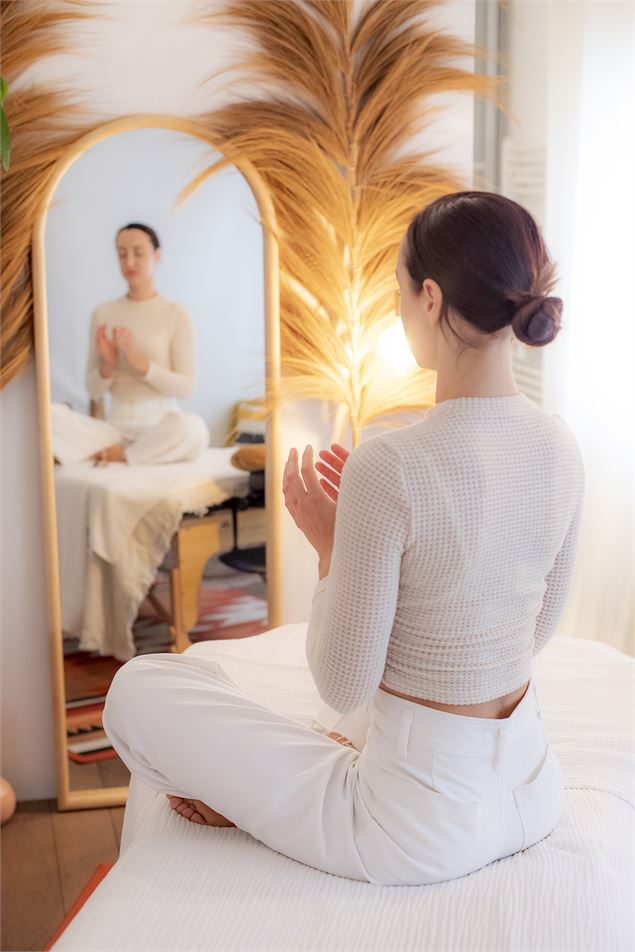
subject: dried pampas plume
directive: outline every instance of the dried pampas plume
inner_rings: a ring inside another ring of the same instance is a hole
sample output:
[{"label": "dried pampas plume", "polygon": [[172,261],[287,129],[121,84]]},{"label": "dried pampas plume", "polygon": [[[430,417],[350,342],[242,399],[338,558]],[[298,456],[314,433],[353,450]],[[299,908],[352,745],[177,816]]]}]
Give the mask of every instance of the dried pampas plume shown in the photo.
[{"label": "dried pampas plume", "polygon": [[97,123],[76,101],[72,88],[51,88],[40,83],[22,81],[22,75],[30,66],[51,55],[68,52],[72,41],[69,25],[76,21],[103,15],[102,4],[86,0],[59,0],[53,5],[35,0],[3,0],[0,4],[0,45],[3,76],[9,86],[4,103],[11,137],[11,163],[8,170],[2,172],[2,208],[0,266],[0,280],[2,288],[2,317],[0,331],[0,387],[4,387],[29,361],[33,352],[33,295],[31,275],[31,242],[36,216],[53,167],[68,147]]},{"label": "dried pampas plume", "polygon": [[[380,362],[381,334],[396,322],[394,273],[399,243],[412,216],[436,197],[470,187],[437,162],[429,149],[408,155],[396,154],[417,135],[421,137],[435,111],[429,97],[446,92],[472,92],[499,102],[501,79],[473,72],[473,56],[490,57],[491,53],[446,34],[430,17],[439,0],[365,1],[353,22],[353,0],[229,1],[223,5],[199,3],[189,20],[210,25],[227,24],[248,35],[254,43],[235,66],[259,85],[259,98],[241,98],[196,118],[208,128],[211,140],[221,143],[224,157],[198,176],[179,197],[183,200],[233,157],[245,157],[253,164],[270,189],[277,219],[281,274],[281,390],[266,394],[264,417],[284,398],[317,398],[345,407],[351,424],[353,446],[358,445],[363,425],[386,415],[420,408],[434,402],[435,373],[417,368],[407,374],[392,372]],[[468,69],[455,65],[460,57],[468,59]]]}]

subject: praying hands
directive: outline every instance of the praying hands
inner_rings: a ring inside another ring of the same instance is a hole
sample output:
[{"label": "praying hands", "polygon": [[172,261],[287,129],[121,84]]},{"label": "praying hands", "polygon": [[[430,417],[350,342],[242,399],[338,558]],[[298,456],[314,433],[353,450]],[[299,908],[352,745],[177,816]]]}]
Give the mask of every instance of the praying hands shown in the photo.
[{"label": "praying hands", "polygon": [[125,327],[117,326],[113,328],[112,340],[108,339],[106,332],[106,325],[102,324],[97,329],[96,338],[99,355],[99,372],[102,377],[110,377],[115,371],[120,353],[132,369],[141,375],[145,375],[149,368],[149,359],[137,346],[133,331]]}]

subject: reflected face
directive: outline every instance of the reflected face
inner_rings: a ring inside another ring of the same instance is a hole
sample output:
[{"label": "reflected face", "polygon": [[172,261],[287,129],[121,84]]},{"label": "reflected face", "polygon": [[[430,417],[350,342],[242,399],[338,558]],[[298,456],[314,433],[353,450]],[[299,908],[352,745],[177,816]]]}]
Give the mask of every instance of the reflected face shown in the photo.
[{"label": "reflected face", "polygon": [[439,320],[443,299],[440,287],[433,279],[425,279],[419,292],[414,288],[413,283],[403,259],[403,255],[405,235],[400,244],[395,276],[399,285],[400,316],[410,348],[419,366],[425,369],[437,369],[437,354],[439,330]]},{"label": "reflected face", "polygon": [[145,283],[153,277],[156,265],[160,259],[161,248],[155,249],[150,236],[140,229],[132,228],[121,231],[116,237],[116,249],[122,274],[129,284]]}]

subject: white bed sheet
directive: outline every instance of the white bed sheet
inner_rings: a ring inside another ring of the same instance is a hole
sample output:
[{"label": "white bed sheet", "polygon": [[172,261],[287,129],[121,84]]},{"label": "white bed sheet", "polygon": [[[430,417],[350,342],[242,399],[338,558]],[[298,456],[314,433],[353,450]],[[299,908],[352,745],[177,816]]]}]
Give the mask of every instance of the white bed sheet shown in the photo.
[{"label": "white bed sheet", "polygon": [[[545,728],[563,766],[566,789],[566,809],[556,829],[540,843],[459,879],[426,886],[379,886],[357,882],[315,870],[274,851],[236,828],[210,828],[189,823],[172,811],[165,798],[133,778],[125,811],[120,858],[55,944],[56,952],[99,950],[230,950],[358,952],[571,952],[631,952],[635,947],[633,908],[635,814],[633,724],[635,660],[604,643],[558,635],[533,661]],[[306,622],[281,626],[251,638],[199,643],[186,650],[217,657],[248,696],[307,725],[322,704],[305,661]]]},{"label": "white bed sheet", "polygon": [[94,651],[126,661],[135,655],[131,626],[139,607],[170,544],[171,539],[185,513],[200,513],[232,496],[246,495],[249,488],[249,472],[238,470],[229,462],[237,446],[208,448],[197,461],[153,466],[133,466],[118,464],[100,467],[84,462],[55,467],[55,481],[60,585],[63,633],[79,638],[79,650]]}]

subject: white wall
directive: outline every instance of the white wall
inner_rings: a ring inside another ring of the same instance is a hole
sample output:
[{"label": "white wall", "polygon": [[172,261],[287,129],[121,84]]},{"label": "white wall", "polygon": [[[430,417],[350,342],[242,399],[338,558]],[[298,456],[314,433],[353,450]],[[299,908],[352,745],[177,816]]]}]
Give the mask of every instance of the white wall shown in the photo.
[{"label": "white wall", "polygon": [[[1,478],[2,533],[3,540],[1,657],[2,665],[2,774],[14,785],[19,801],[56,796],[51,726],[52,720],[43,567],[35,378],[32,364],[0,393],[3,448]],[[30,73],[43,81],[61,81],[82,92],[86,104],[103,111],[104,120],[141,111],[187,115],[214,108],[241,90],[237,86],[223,91],[223,79],[210,86],[204,78],[232,60],[237,44],[246,40],[224,29],[196,29],[182,24],[188,3],[111,2],[103,5],[110,18],[74,28],[76,54],[42,60]],[[283,506],[282,547],[283,623],[307,620],[317,573],[317,556]],[[436,128],[424,136],[420,147],[438,149],[436,160],[446,162],[471,185],[473,99],[463,95],[436,97],[449,111],[439,115]],[[281,463],[285,462],[291,445],[301,450],[310,442],[316,451],[333,440],[334,408],[313,400],[291,404],[282,411]],[[449,2],[434,15],[452,32],[472,41],[474,26],[474,0]],[[350,446],[350,434],[342,441]]]}]

